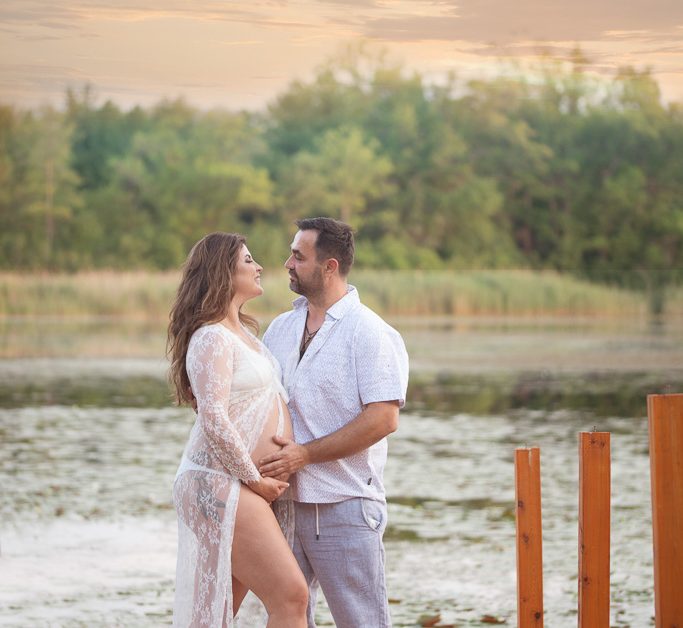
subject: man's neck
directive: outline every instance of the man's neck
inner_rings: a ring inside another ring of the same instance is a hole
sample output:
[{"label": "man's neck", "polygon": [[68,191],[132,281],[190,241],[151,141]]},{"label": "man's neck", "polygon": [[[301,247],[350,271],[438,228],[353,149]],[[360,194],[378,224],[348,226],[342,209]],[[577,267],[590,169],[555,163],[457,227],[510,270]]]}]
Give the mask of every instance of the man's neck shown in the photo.
[{"label": "man's neck", "polygon": [[308,303],[309,317],[319,318],[323,318],[329,308],[344,297],[348,291],[348,284],[344,281],[329,287],[318,295],[308,299]]}]

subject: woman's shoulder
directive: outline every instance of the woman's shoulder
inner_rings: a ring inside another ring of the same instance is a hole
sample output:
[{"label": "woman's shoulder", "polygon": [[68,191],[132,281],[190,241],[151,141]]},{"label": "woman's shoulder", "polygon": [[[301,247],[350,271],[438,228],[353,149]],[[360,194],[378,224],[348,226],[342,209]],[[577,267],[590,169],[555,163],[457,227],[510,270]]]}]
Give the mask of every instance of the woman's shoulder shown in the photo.
[{"label": "woman's shoulder", "polygon": [[190,339],[190,347],[195,346],[214,345],[218,344],[225,345],[231,345],[234,341],[232,337],[224,326],[219,323],[210,323],[201,326],[195,330]]},{"label": "woman's shoulder", "polygon": [[223,325],[219,323],[206,323],[197,328],[193,333],[192,337],[201,337],[205,335],[225,335],[227,338],[227,334],[223,334],[222,331],[223,330],[227,331]]}]

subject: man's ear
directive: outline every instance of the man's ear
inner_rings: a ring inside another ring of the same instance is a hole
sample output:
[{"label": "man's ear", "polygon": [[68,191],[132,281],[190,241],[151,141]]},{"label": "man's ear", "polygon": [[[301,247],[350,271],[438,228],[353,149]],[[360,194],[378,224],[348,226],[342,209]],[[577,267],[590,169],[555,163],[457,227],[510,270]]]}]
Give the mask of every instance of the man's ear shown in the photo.
[{"label": "man's ear", "polygon": [[337,270],[339,266],[339,261],[334,258],[330,258],[325,261],[324,269],[326,274],[330,275],[334,274]]}]

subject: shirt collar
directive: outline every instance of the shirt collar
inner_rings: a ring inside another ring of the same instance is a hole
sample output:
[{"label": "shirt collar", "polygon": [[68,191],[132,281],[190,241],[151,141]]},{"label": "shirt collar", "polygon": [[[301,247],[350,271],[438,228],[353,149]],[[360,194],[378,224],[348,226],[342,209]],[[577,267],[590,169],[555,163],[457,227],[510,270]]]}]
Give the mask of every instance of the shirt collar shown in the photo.
[{"label": "shirt collar", "polygon": [[[325,313],[335,319],[340,319],[357,304],[360,303],[359,295],[355,286],[349,284],[347,288],[347,294],[335,303]],[[308,301],[306,297],[301,296],[293,301],[293,306],[295,310],[299,310],[308,306]]]}]

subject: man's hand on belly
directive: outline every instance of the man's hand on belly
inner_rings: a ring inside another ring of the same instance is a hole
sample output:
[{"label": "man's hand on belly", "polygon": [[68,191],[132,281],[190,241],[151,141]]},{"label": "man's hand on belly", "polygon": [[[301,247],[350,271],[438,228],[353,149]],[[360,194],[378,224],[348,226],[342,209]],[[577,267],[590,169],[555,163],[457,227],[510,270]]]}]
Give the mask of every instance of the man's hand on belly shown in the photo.
[{"label": "man's hand on belly", "polygon": [[277,477],[292,474],[310,463],[310,458],[308,452],[304,446],[296,443],[292,440],[274,436],[273,441],[282,447],[279,451],[264,457],[259,461],[259,472],[265,477]]},{"label": "man's hand on belly", "polygon": [[280,451],[260,458],[258,466],[262,476],[276,477],[284,473],[294,473],[308,464],[326,462],[350,456],[368,448],[396,430],[398,426],[399,403],[397,399],[392,401],[373,402],[366,405],[362,412],[349,423],[332,433],[304,444],[297,444],[292,440],[274,436],[272,441],[283,447]]}]

